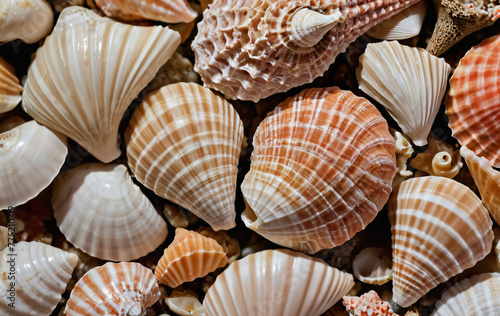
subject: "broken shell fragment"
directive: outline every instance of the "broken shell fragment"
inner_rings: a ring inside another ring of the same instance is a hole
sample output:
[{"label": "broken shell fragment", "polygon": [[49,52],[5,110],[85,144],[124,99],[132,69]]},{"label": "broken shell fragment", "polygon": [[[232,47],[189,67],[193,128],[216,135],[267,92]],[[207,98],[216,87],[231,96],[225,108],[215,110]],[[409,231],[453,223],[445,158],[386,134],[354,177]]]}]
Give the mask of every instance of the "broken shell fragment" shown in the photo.
[{"label": "broken shell fragment", "polygon": [[50,4],[43,0],[6,0],[0,2],[0,42],[9,42],[16,39],[20,39],[27,43],[34,43],[46,37],[52,29],[54,21],[53,13]]},{"label": "broken shell fragment", "polygon": [[382,248],[374,247],[370,247],[364,249],[355,256],[352,265],[353,273],[356,278],[364,283],[370,284],[381,285],[386,283],[392,279],[392,259],[390,251]]},{"label": "broken shell fragment", "polygon": [[428,173],[429,175],[440,176],[451,178],[455,177],[458,173],[463,165],[462,158],[459,149],[452,146],[436,138],[431,135],[428,139],[428,148],[422,153],[417,154],[410,162],[410,166],[414,168]]},{"label": "broken shell fragment", "polygon": [[19,104],[21,100],[21,92],[23,91],[23,87],[19,83],[19,81],[15,74],[13,67],[2,58],[0,56],[0,114],[5,113],[11,110]]},{"label": "broken shell fragment", "polygon": [[393,180],[392,186],[394,187],[401,182],[406,179],[412,176],[413,172],[407,169],[407,161],[412,155],[414,151],[412,146],[410,142],[403,134],[398,131],[394,129],[390,128],[391,134],[395,140],[396,144],[396,160],[397,170],[396,175]]},{"label": "broken shell fragment", "polygon": [[381,300],[377,293],[372,290],[364,294],[359,297],[353,296],[343,296],[343,304],[346,308],[347,312],[352,316],[369,316],[373,315],[384,316],[397,316],[392,310],[389,303]]}]

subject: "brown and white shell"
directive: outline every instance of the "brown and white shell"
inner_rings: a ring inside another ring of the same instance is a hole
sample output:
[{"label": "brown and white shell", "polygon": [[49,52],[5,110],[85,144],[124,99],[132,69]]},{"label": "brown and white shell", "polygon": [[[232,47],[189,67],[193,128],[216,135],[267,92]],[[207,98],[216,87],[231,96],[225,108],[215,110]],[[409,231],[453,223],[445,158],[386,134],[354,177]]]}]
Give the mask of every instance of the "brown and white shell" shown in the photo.
[{"label": "brown and white shell", "polygon": [[23,88],[19,83],[19,81],[15,74],[14,69],[7,61],[0,57],[0,114],[7,112],[11,110],[18,105],[21,101],[21,95]]},{"label": "brown and white shell", "polygon": [[263,120],[254,135],[250,169],[240,186],[247,206],[241,217],[248,227],[271,241],[283,246],[310,253],[340,245],[349,239],[371,222],[387,201],[392,188],[391,183],[396,171],[395,152],[395,142],[389,132],[387,123],[374,106],[364,98],[356,97],[352,92],[333,87],[307,89],[283,102]]},{"label": "brown and white shell", "polygon": [[49,3],[43,0],[5,0],[0,2],[0,42],[9,42],[16,39],[20,39],[27,43],[35,43],[47,36],[53,28],[54,19],[52,9]]}]

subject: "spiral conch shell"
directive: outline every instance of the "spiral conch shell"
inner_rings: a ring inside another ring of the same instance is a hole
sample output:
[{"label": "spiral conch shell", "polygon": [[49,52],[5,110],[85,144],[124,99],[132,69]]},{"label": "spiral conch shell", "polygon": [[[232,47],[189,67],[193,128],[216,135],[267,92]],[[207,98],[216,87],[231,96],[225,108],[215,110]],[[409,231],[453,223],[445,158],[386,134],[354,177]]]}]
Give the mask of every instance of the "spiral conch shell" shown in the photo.
[{"label": "spiral conch shell", "polygon": [[53,25],[53,13],[50,4],[43,0],[5,0],[0,2],[0,42],[9,42],[16,39],[20,39],[27,43],[34,43],[42,39],[48,35],[52,29]]},{"label": "spiral conch shell", "polygon": [[425,172],[431,175],[440,176],[451,178],[455,177],[458,173],[463,165],[459,149],[437,139],[432,134],[428,139],[429,145],[425,152],[417,154],[410,162],[410,166],[414,168]]},{"label": "spiral conch shell", "polygon": [[254,148],[251,159],[251,167],[244,180],[241,187],[247,206],[242,215],[243,220],[246,225],[268,239],[283,246],[310,253],[342,244],[372,221],[388,199],[391,191],[391,183],[396,171],[395,152],[395,142],[390,134],[385,120],[371,103],[337,87],[318,89],[308,89],[282,103],[262,121],[253,138]]},{"label": "spiral conch shell", "polygon": [[418,0],[391,0],[352,2],[347,1],[305,0],[292,1],[280,0],[222,0],[213,2],[204,12],[202,21],[198,25],[198,33],[192,44],[195,55],[195,71],[199,73],[205,85],[222,92],[226,98],[257,101],[268,96],[311,82],[323,74],[334,61],[337,55],[344,51],[351,42],[376,24],[409,6]]},{"label": "spiral conch shell", "polygon": [[304,254],[287,250],[265,250],[236,261],[220,274],[207,293],[203,302],[206,316],[235,315],[289,316],[300,316],[304,315],[317,316],[321,314],[335,303],[354,286],[353,276],[329,266],[321,260]]},{"label": "spiral conch shell", "polygon": [[172,55],[180,42],[180,35],[176,32],[160,26],[150,27],[142,27],[123,24],[101,17],[89,10],[79,7],[68,7],[62,12],[52,33],[37,52],[36,57],[29,70],[23,97],[23,107],[35,120],[64,134],[76,141],[98,159],[108,163],[120,155],[117,140],[119,124],[126,109],[143,88],[153,79],[157,71]]},{"label": "spiral conch shell", "polygon": [[473,266],[490,252],[493,240],[492,223],[488,213],[477,196],[470,189],[456,181],[442,177],[428,176],[430,177],[415,178],[404,181],[394,191],[389,202],[389,214],[391,225],[393,248],[393,300],[398,304],[404,307],[408,307],[431,289],[466,269]]},{"label": "spiral conch shell", "polygon": [[146,97],[134,113],[125,134],[128,163],[137,180],[160,196],[180,205],[206,221],[214,230],[229,229],[235,226],[235,203],[237,169],[243,136],[243,124],[231,104],[224,99],[217,96],[208,89],[194,83],[178,83],[165,86]]},{"label": "spiral conch shell", "polygon": [[21,99],[21,93],[23,90],[22,86],[19,83],[19,81],[14,72],[14,68],[2,58],[0,56],[0,114],[7,112],[11,110],[20,103]]}]

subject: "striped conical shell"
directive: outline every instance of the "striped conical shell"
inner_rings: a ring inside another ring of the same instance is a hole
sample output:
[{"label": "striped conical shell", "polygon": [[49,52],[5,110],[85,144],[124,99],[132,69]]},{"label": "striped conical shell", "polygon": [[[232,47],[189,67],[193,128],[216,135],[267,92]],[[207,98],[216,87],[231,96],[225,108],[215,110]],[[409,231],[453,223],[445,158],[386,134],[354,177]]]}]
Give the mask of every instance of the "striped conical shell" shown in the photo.
[{"label": "striped conical shell", "polygon": [[321,314],[334,304],[354,286],[353,276],[329,266],[322,260],[308,256],[304,254],[282,249],[284,250],[267,250],[252,254],[233,263],[219,275],[207,293],[203,302],[204,309],[207,316],[233,315],[288,316],[316,316]]},{"label": "striped conical shell", "polygon": [[250,170],[245,177],[241,187],[247,206],[242,218],[246,225],[268,239],[283,246],[310,253],[342,244],[370,223],[388,200],[391,189],[391,183],[396,171],[395,154],[395,142],[389,132],[387,123],[374,106],[365,99],[357,97],[351,92],[334,88],[308,89],[282,103],[262,121],[254,136]]},{"label": "striped conical shell", "polygon": [[128,163],[137,180],[160,196],[180,205],[206,221],[214,230],[229,229],[235,226],[235,202],[237,169],[243,136],[243,125],[237,113],[227,101],[201,86],[193,83],[178,83],[165,86],[147,96],[134,113],[125,134]]},{"label": "striped conical shell", "polygon": [[19,81],[15,74],[14,69],[10,64],[0,57],[0,114],[7,112],[11,110],[21,102],[21,93],[23,90],[22,86],[19,83]]},{"label": "striped conical shell", "polygon": [[473,266],[490,252],[493,240],[492,223],[488,213],[477,196],[470,189],[456,181],[442,177],[428,176],[430,177],[415,178],[404,181],[394,191],[389,202],[389,215],[391,223],[393,255],[393,300],[398,304],[404,307],[408,307],[431,289],[468,268]]},{"label": "striped conical shell", "polygon": [[159,68],[171,57],[180,42],[180,35],[176,32],[160,26],[142,27],[123,24],[97,15],[90,10],[81,7],[73,6],[63,10],[53,31],[44,44],[36,53],[36,57],[30,67],[23,95],[23,109],[37,121],[64,134],[73,139],[98,159],[108,163],[120,155],[117,138],[119,125],[123,115],[130,104],[139,93],[154,77]]},{"label": "striped conical shell", "polygon": [[107,315],[119,316],[146,315],[146,308],[154,304],[160,298],[160,291],[153,274],[151,270],[146,268],[139,263],[129,262],[111,263],[109,262],[104,265],[89,270],[76,284],[66,305],[65,312],[67,316],[84,316]]},{"label": "striped conical shell", "polygon": [[450,80],[450,89],[445,100],[446,108],[446,113],[449,119],[449,125],[452,130],[452,135],[463,145],[480,157],[486,157],[494,167],[500,167],[500,120],[500,35],[496,35],[471,48],[461,60]]},{"label": "striped conical shell", "polygon": [[197,278],[204,276],[220,267],[225,266],[228,262],[228,258],[221,245],[219,245],[215,239],[205,237],[199,233],[181,228],[177,228],[175,232],[175,237],[172,243],[164,250],[164,254],[161,258],[155,270],[155,275],[159,282],[168,286],[174,288],[183,283],[192,281]]},{"label": "striped conical shell", "polygon": [[65,292],[66,287],[78,262],[78,256],[43,243],[33,241],[28,243],[23,241],[3,249],[0,253],[0,288],[1,294],[0,314],[12,316],[41,315],[50,315],[61,299],[61,295]]}]

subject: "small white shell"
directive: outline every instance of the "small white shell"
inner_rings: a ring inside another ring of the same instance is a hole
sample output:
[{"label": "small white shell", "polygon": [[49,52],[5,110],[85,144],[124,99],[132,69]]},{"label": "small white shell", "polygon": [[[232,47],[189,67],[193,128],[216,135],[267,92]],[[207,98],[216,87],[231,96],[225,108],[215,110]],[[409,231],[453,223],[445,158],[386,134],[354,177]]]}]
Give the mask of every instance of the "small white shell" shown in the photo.
[{"label": "small white shell", "polygon": [[196,296],[190,294],[186,291],[181,292],[176,290],[174,290],[171,295],[166,298],[165,301],[171,311],[177,315],[184,316],[203,316],[205,315],[203,307],[199,300]]},{"label": "small white shell", "polygon": [[353,273],[356,278],[365,283],[372,284],[381,285],[386,283],[392,279],[392,260],[391,251],[382,248],[372,247],[364,249],[356,255],[353,261]]},{"label": "small white shell", "polygon": [[0,42],[9,42],[16,39],[20,39],[27,43],[34,43],[40,40],[49,34],[52,29],[53,23],[53,14],[51,6],[43,0],[5,0],[0,2]]}]

